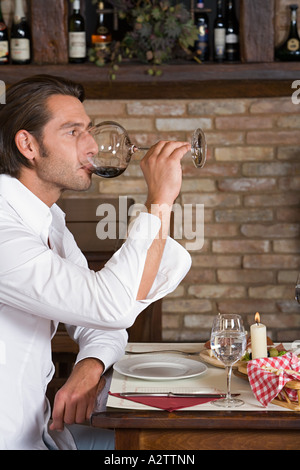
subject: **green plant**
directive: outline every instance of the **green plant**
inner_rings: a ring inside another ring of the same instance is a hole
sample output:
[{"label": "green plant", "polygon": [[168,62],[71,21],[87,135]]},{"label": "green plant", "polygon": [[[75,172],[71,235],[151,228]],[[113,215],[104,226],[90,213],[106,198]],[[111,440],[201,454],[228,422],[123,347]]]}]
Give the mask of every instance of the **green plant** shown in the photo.
[{"label": "green plant", "polygon": [[[112,61],[114,65],[120,60],[120,57],[136,58],[145,63],[158,66],[169,61],[174,58],[191,56],[192,54],[190,49],[197,38],[197,30],[190,16],[190,13],[182,3],[177,3],[173,5],[170,0],[110,0],[111,5],[116,8],[119,14],[120,18],[125,18],[131,29],[120,43],[112,44]],[[98,65],[103,65],[102,57],[97,57],[95,51],[90,50],[90,60],[94,62]],[[161,71],[155,72],[155,67],[149,70],[153,73],[160,75]]]}]

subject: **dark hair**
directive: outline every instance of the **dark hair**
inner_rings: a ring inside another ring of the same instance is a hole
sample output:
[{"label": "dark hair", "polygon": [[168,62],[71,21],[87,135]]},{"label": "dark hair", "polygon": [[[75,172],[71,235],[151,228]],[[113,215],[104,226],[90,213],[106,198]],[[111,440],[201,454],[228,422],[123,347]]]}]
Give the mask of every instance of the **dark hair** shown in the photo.
[{"label": "dark hair", "polygon": [[25,79],[11,86],[8,90],[6,96],[6,104],[0,105],[0,174],[5,173],[15,177],[19,177],[21,166],[31,167],[31,162],[20,153],[15,143],[15,136],[18,131],[22,129],[26,130],[33,135],[40,143],[42,136],[44,127],[52,117],[47,107],[46,102],[49,97],[57,94],[74,96],[82,102],[84,101],[84,90],[82,86],[64,78],[47,75],[37,75]]}]

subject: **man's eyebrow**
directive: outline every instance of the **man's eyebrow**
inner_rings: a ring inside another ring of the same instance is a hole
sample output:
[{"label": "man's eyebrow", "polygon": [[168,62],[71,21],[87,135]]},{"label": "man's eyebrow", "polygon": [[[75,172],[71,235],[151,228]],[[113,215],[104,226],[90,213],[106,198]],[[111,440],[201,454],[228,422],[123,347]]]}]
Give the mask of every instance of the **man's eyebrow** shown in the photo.
[{"label": "man's eyebrow", "polygon": [[[60,126],[60,129],[66,129],[75,127],[80,128],[85,128],[85,127],[84,123],[70,121],[65,123]],[[86,129],[90,129],[92,126],[93,125],[91,121],[86,127]]]}]

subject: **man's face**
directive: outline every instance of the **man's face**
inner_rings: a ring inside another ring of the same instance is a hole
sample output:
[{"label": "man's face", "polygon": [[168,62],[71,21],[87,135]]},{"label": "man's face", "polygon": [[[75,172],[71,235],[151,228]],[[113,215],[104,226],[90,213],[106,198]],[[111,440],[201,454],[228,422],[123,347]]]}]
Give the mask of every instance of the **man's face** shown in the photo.
[{"label": "man's face", "polygon": [[42,141],[39,146],[40,150],[40,155],[35,161],[35,167],[36,175],[40,184],[48,191],[52,189],[61,192],[66,189],[78,191],[87,190],[91,184],[91,173],[86,165],[87,157],[90,157],[97,153],[97,144],[87,131],[91,127],[91,122],[85,111],[83,104],[76,98],[71,96],[57,95],[52,95],[47,102],[47,106],[51,116],[50,120],[43,129],[43,136]]}]

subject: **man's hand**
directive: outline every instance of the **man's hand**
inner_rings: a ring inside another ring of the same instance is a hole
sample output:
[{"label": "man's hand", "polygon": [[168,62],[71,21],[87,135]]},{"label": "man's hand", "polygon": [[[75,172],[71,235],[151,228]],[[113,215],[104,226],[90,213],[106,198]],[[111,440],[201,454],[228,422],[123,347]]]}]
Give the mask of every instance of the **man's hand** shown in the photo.
[{"label": "man's hand", "polygon": [[50,430],[56,430],[61,431],[64,427],[64,423],[68,424],[81,423],[89,419],[94,408],[96,397],[100,390],[105,379],[100,380],[104,368],[102,363],[98,359],[88,358],[77,363],[74,368],[69,378],[62,388],[56,393],[52,415],[53,421],[50,426]]},{"label": "man's hand", "polygon": [[175,142],[162,141],[151,147],[141,162],[141,166],[148,188],[147,206],[149,207],[152,204],[165,204],[172,205],[181,190],[182,176],[181,161],[183,157],[191,148],[190,144],[186,142]]}]

